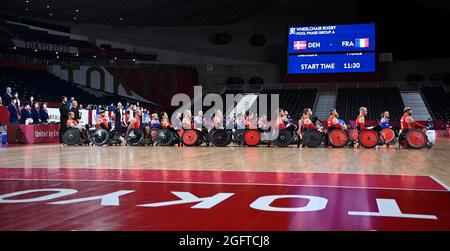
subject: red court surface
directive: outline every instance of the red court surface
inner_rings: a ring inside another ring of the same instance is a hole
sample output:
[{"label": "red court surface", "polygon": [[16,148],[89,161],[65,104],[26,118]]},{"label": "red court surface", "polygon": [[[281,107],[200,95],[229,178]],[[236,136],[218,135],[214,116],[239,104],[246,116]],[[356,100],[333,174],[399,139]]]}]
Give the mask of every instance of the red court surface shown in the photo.
[{"label": "red court surface", "polygon": [[428,230],[450,230],[450,194],[446,187],[435,179],[428,176],[377,175],[357,174],[255,172],[174,170],[108,169],[0,168],[0,230],[266,230]]}]

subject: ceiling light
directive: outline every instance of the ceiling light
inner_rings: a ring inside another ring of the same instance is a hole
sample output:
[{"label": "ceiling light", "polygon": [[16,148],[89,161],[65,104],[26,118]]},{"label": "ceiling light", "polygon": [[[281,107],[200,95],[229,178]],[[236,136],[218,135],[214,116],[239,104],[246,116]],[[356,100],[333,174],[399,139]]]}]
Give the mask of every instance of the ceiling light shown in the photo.
[{"label": "ceiling light", "polygon": [[49,9],[50,7],[50,5],[46,5],[46,8]]},{"label": "ceiling light", "polygon": [[76,53],[75,56],[78,57],[78,53]]},{"label": "ceiling light", "polygon": [[115,60],[117,60],[117,57],[114,57]]},{"label": "ceiling light", "polygon": [[58,55],[58,51],[54,52]]},{"label": "ceiling light", "polygon": [[137,60],[133,58],[132,61],[135,62]]},{"label": "ceiling light", "polygon": [[37,52],[39,50],[35,49],[34,52]]},{"label": "ceiling light", "polygon": [[95,58],[96,58],[96,55],[92,56]]},{"label": "ceiling light", "polygon": [[51,16],[53,16],[53,13],[48,14]]},{"label": "ceiling light", "polygon": [[123,17],[120,17],[120,21],[123,21]]},{"label": "ceiling light", "polygon": [[77,13],[80,11],[77,9],[74,11]]}]

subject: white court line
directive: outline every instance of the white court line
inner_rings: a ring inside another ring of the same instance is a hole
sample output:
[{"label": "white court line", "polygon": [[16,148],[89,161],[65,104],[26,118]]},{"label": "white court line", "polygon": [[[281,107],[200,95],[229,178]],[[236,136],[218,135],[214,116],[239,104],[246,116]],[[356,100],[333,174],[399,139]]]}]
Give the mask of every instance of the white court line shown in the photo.
[{"label": "white court line", "polygon": [[180,181],[152,181],[120,180],[94,180],[72,179],[23,179],[19,178],[15,179],[1,178],[0,181],[54,181],[89,182],[111,182],[134,183],[159,183],[166,184],[164,183],[175,184],[195,184],[218,185],[239,185],[244,186],[249,185],[264,186],[276,186],[299,187],[310,187],[333,188],[339,188],[362,189],[389,190],[394,190],[417,191],[442,192],[450,192],[450,191],[446,190],[423,189],[401,188],[394,188],[372,187],[362,187],[344,186],[322,185],[311,185],[289,184],[281,184],[259,183],[238,183],[216,182],[202,182]]},{"label": "white court line", "polygon": [[446,184],[435,177],[433,176],[428,176],[440,185],[446,189],[448,190],[446,191],[450,191],[450,187],[446,185]]}]

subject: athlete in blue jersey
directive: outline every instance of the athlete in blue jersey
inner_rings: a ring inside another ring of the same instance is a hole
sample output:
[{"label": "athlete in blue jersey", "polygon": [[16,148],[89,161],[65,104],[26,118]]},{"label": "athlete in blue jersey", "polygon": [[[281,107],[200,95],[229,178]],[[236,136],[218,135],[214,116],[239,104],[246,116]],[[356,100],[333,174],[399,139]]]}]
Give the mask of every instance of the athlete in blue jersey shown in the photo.
[{"label": "athlete in blue jersey", "polygon": [[385,128],[390,128],[390,124],[389,113],[390,112],[386,111],[381,115],[381,117],[379,121],[379,124],[383,130]]}]

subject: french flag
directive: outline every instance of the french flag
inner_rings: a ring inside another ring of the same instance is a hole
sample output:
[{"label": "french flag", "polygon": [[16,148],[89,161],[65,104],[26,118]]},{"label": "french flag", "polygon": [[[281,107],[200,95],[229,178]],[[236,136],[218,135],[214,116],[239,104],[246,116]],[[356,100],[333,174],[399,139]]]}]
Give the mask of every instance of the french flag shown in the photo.
[{"label": "french flag", "polygon": [[358,38],[356,39],[355,40],[355,47],[360,48],[368,48],[369,46],[369,38]]}]

